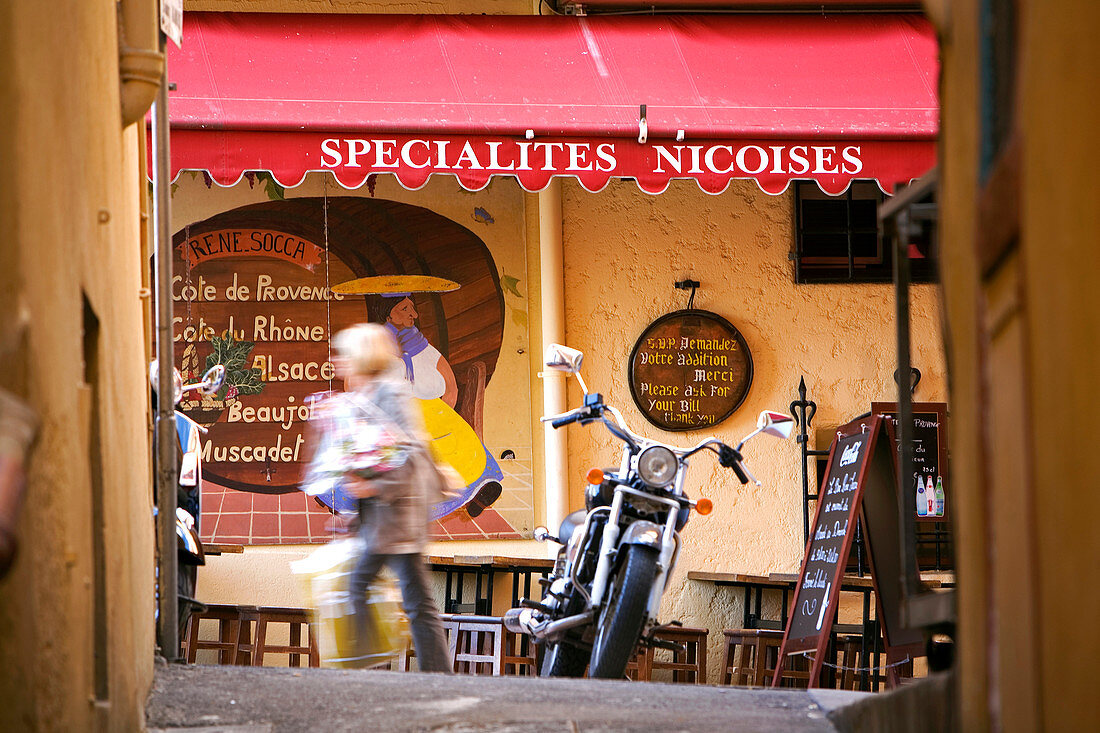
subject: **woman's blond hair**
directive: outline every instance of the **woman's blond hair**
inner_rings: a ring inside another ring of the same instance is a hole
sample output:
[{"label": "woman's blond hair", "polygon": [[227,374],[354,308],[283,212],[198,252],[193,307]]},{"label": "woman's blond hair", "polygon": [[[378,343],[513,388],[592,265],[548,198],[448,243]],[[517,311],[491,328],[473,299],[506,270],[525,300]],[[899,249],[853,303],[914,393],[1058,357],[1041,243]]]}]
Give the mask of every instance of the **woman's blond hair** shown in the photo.
[{"label": "woman's blond hair", "polygon": [[382,325],[369,323],[352,326],[337,333],[332,341],[333,348],[339,356],[347,360],[349,369],[353,374],[371,377],[384,373],[395,367],[400,358],[396,341],[388,330]]}]

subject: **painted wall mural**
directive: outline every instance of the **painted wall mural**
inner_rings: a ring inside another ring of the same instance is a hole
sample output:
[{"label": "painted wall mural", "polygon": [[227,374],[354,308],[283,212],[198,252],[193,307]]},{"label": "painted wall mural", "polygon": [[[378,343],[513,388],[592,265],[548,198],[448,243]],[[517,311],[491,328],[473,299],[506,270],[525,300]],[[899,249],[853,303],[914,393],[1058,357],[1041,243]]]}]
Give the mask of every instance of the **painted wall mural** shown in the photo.
[{"label": "painted wall mural", "polygon": [[235,209],[187,226],[174,236],[173,304],[176,357],[187,379],[218,362],[227,366],[227,384],[215,395],[182,402],[182,410],[206,427],[200,528],[204,539],[215,543],[268,544],[328,541],[332,536],[330,508],[298,491],[309,450],[306,430],[313,394],[342,387],[331,364],[330,338],[344,327],[369,320],[387,325],[400,345],[406,373],[425,418],[436,457],[451,464],[467,483],[462,495],[433,508],[433,537],[458,539],[515,538],[527,535],[534,521],[529,470],[512,464],[518,448],[529,456],[529,446],[486,444],[485,392],[498,366],[505,323],[505,291],[516,296],[519,282],[500,273],[485,243],[468,229],[427,209],[397,202],[356,197],[324,197],[265,202]]}]

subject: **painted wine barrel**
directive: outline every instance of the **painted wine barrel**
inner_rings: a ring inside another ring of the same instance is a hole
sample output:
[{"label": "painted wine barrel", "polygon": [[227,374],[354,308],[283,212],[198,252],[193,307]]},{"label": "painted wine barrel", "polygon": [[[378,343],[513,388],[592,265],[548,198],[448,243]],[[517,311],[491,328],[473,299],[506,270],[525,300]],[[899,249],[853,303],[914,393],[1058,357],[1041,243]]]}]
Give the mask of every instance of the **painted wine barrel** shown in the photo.
[{"label": "painted wine barrel", "polygon": [[188,399],[180,406],[188,415],[210,428],[204,449],[204,477],[231,488],[260,493],[295,492],[309,448],[306,429],[309,394],[343,386],[334,377],[330,356],[330,337],[343,328],[368,320],[373,296],[334,294],[329,287],[348,280],[379,275],[430,275],[459,283],[453,292],[412,293],[421,332],[449,361],[459,383],[459,411],[475,429],[480,429],[480,395],[495,369],[503,335],[504,302],[495,263],[485,244],[470,230],[427,209],[397,202],[359,197],[328,197],[265,202],[234,209],[190,225],[175,234],[173,298],[176,360],[189,380],[215,362],[227,364],[228,382],[215,397]]}]

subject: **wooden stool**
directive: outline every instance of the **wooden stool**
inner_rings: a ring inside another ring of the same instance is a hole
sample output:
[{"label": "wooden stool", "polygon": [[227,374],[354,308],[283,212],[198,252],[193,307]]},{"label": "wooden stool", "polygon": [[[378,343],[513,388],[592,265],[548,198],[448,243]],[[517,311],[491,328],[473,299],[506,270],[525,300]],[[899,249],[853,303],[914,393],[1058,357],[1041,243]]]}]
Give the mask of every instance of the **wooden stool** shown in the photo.
[{"label": "wooden stool", "polygon": [[[770,686],[778,659],[783,635],[781,631],[753,629],[723,630],[726,641],[722,672],[720,683],[736,685]],[[807,687],[809,678],[809,659],[787,656],[781,676],[781,687]]]},{"label": "wooden stool", "polygon": [[410,671],[411,660],[415,657],[415,649],[411,635],[406,643],[405,647],[397,656],[394,661],[392,669],[395,671]]},{"label": "wooden stool", "polygon": [[706,666],[708,629],[702,628],[693,628],[674,625],[663,625],[653,629],[652,635],[655,639],[672,642],[683,646],[683,650],[671,651],[671,661],[664,661],[658,654],[664,650],[650,646],[646,651],[649,679],[654,670],[673,670],[673,682],[685,682],[703,684],[707,683],[707,673]]},{"label": "wooden stool", "polygon": [[758,641],[758,630],[752,629],[744,629],[730,630],[723,630],[725,638],[725,646],[720,684],[729,685],[749,685],[755,677],[755,657]]},{"label": "wooden stool", "polygon": [[[504,675],[538,676],[538,664],[536,646],[525,634],[513,633],[504,629],[504,648],[502,660],[502,671]],[[527,642],[528,651],[525,655],[522,651],[524,642]]]},{"label": "wooden stool", "polygon": [[857,670],[860,666],[861,659],[862,637],[858,635],[838,635],[835,643],[837,668],[836,673],[837,688],[847,690],[858,690],[860,686],[860,674]]},{"label": "wooden stool", "polygon": [[[188,663],[195,663],[198,650],[204,649],[217,650],[219,664],[244,665],[251,664],[248,652],[250,648],[250,614],[256,611],[255,607],[224,604],[206,604],[206,611],[194,611],[190,616],[184,636],[183,655]],[[202,620],[218,620],[219,634],[217,640],[206,640],[198,638]]]},{"label": "wooden stool", "polygon": [[[269,607],[260,607],[252,614],[256,623],[255,640],[250,649],[252,656],[251,660],[252,666],[263,666],[265,653],[289,653],[289,667],[301,667],[301,655],[308,655],[309,667],[320,667],[320,662],[315,636],[310,626],[308,610],[301,608]],[[271,645],[267,643],[268,624],[284,623],[289,625],[289,644],[284,646],[280,645]],[[308,644],[303,645],[301,641],[302,628],[307,630]]]},{"label": "wooden stool", "polygon": [[[753,686],[770,686],[776,667],[780,662],[779,657],[782,645],[783,631],[757,630],[757,642],[755,654]],[[793,657],[789,655],[782,662],[782,671],[780,675],[780,687],[799,687],[804,688],[808,686],[810,674],[810,661],[805,657]]]},{"label": "wooden stool", "polygon": [[633,681],[650,681],[652,669],[651,665],[652,659],[652,648],[644,647],[636,650],[635,654],[628,662],[624,672],[625,677]]},{"label": "wooden stool", "polygon": [[457,627],[451,638],[450,646],[455,672],[471,674],[489,674],[499,677],[502,673],[504,628],[503,623],[499,617],[456,615]]}]

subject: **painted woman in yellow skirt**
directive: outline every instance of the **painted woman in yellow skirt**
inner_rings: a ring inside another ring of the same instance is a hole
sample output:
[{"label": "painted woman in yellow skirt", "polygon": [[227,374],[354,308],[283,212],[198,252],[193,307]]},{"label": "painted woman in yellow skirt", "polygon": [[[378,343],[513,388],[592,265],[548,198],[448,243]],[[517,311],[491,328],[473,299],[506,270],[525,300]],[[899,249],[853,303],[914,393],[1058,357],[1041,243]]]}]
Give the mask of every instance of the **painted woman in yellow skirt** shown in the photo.
[{"label": "painted woman in yellow skirt", "polygon": [[496,461],[471,427],[454,409],[459,394],[454,372],[446,359],[427,339],[415,324],[418,315],[410,293],[383,293],[370,299],[370,320],[382,323],[394,336],[400,349],[406,377],[412,384],[412,390],[422,410],[425,425],[431,437],[431,448],[436,460],[448,462],[462,477],[467,485],[459,496],[443,501],[433,507],[432,518],[441,518],[461,508],[472,517],[476,517],[499,497],[503,475]]}]

